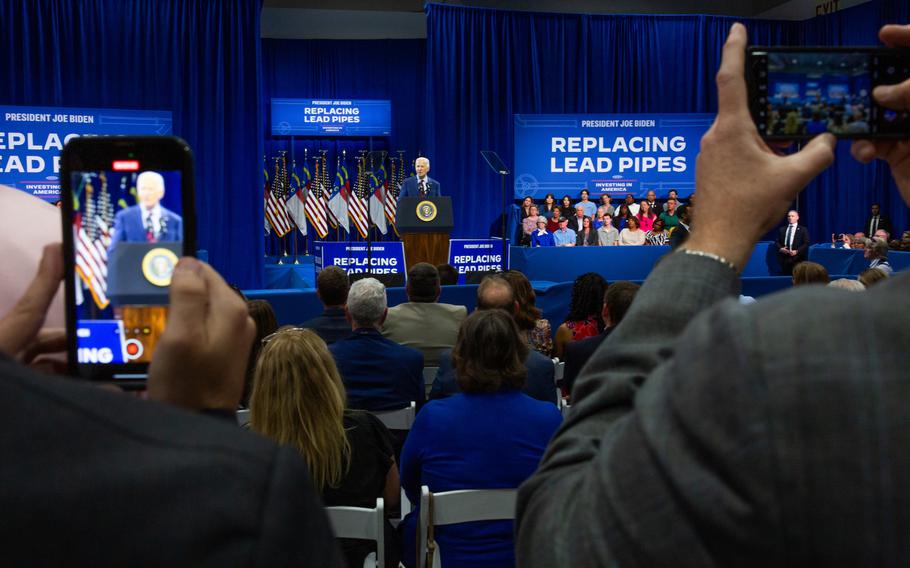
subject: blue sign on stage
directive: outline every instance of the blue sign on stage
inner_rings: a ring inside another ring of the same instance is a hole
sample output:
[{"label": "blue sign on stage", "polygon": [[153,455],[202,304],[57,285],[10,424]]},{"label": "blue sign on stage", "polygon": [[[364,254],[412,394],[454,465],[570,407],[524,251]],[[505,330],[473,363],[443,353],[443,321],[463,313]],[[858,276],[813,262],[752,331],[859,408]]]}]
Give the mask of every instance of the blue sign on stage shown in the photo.
[{"label": "blue sign on stage", "polygon": [[549,193],[553,193],[558,201],[564,194],[576,201],[582,189],[588,189],[593,202],[600,194],[623,195],[630,193],[643,199],[648,190],[654,190],[659,197],[664,197],[670,189],[676,189],[681,197],[689,196],[695,189],[695,160],[699,150],[700,139],[710,126],[715,114],[697,114],[515,115],[515,178],[514,195],[517,200],[529,196],[541,200]]},{"label": "blue sign on stage", "polygon": [[271,122],[273,135],[305,136],[341,136],[358,137],[391,136],[391,102],[387,100],[287,99],[273,98],[271,102]]},{"label": "blue sign on stage", "polygon": [[76,334],[77,338],[77,356],[79,363],[117,364],[127,362],[127,355],[125,349],[124,333],[122,320],[81,320],[77,322]]},{"label": "blue sign on stage", "polygon": [[501,239],[450,239],[448,259],[449,264],[456,268],[459,274],[459,284],[465,284],[465,274],[471,272],[483,272],[493,270],[509,270],[509,242],[506,240],[506,251],[505,268],[503,268],[502,257],[503,244]]},{"label": "blue sign on stage", "polygon": [[75,137],[86,135],[170,135],[172,131],[172,114],[168,111],[43,107],[26,107],[0,106],[0,184],[11,186],[43,199],[53,201],[59,198],[60,182],[60,152],[67,141]]},{"label": "blue sign on stage", "polygon": [[343,242],[317,241],[314,245],[315,267],[317,274],[325,267],[332,266],[337,266],[343,269],[348,273],[359,273],[366,272],[369,265],[372,274],[392,274],[401,273],[406,274],[404,251],[402,242],[377,242],[371,244],[368,265],[367,243],[363,242]]}]

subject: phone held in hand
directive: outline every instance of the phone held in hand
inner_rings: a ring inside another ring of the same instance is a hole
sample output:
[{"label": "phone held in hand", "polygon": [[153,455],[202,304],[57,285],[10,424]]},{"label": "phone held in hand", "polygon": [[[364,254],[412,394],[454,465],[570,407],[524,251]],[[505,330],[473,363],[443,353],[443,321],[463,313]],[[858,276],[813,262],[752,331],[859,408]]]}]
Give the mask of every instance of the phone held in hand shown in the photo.
[{"label": "phone held in hand", "polygon": [[112,380],[124,385],[144,383],[149,361],[167,321],[169,286],[173,270],[180,256],[196,254],[193,153],[184,140],[173,137],[79,137],[68,142],[61,154],[61,194],[64,243],[66,310],[69,367],[72,374],[95,380]]},{"label": "phone held in hand", "polygon": [[910,50],[869,47],[845,48],[799,47],[750,47],[747,51],[746,70],[751,114],[761,137],[770,140],[795,140],[808,139],[825,132],[847,139],[890,139],[910,137],[910,113],[881,107],[873,100],[872,91],[876,86],[897,84],[910,77]]}]

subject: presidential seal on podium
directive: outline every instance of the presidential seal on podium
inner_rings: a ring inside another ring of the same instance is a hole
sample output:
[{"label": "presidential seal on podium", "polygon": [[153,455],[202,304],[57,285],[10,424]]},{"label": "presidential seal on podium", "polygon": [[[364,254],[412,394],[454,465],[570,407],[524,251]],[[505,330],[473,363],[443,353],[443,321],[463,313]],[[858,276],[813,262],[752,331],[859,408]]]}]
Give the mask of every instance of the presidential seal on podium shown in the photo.
[{"label": "presidential seal on podium", "polygon": [[418,219],[424,222],[432,222],[436,217],[438,212],[436,204],[428,200],[418,202],[416,210],[416,215]]},{"label": "presidential seal on podium", "polygon": [[144,276],[148,282],[156,286],[163,287],[170,285],[173,272],[178,260],[177,254],[166,248],[157,247],[148,251],[144,256],[142,262],[142,271]]}]

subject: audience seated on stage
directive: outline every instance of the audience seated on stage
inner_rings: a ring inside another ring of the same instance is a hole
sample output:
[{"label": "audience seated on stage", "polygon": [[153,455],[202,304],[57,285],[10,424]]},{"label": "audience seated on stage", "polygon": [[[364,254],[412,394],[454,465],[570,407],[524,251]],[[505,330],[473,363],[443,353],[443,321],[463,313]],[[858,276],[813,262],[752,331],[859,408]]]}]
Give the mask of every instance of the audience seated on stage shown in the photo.
[{"label": "audience seated on stage", "polygon": [[679,218],[678,219],[677,200],[671,196],[664,205],[664,211],[660,213],[659,217],[664,223],[665,228],[669,231],[677,226]]},{"label": "audience seated on stage", "polygon": [[615,216],[614,214],[613,223],[618,231],[622,231],[626,226],[628,219],[632,217],[627,204],[623,202],[617,209]]},{"label": "audience seated on stage", "polygon": [[591,219],[589,217],[585,217],[583,221],[581,230],[578,231],[576,237],[576,246],[599,246],[597,231],[592,225]]},{"label": "audience seated on stage", "polygon": [[516,300],[520,305],[515,317],[516,322],[521,330],[527,334],[528,343],[532,349],[549,357],[553,350],[552,330],[549,320],[541,317],[542,313],[540,309],[536,307],[536,295],[526,275],[516,270],[510,270],[502,273],[502,277],[508,281],[512,288]]},{"label": "audience seated on stage", "polygon": [[628,210],[630,216],[637,216],[639,212],[640,205],[635,202],[635,198],[633,194],[629,193],[625,198],[624,204],[627,205]]},{"label": "audience seated on stage", "polygon": [[672,189],[668,191],[668,197],[666,201],[662,205],[661,210],[664,212],[669,211],[669,202],[671,199],[676,201],[677,208],[680,208],[683,204],[678,195],[677,189]]},{"label": "audience seated on stage", "polygon": [[640,245],[644,245],[646,241],[646,232],[640,229],[640,223],[637,217],[632,216],[628,218],[626,228],[622,229],[619,234],[619,245],[630,245],[635,246]]},{"label": "audience seated on stage", "polygon": [[552,217],[554,213],[554,209],[558,207],[558,204],[556,203],[554,195],[551,193],[547,193],[544,200],[544,203],[540,211],[541,214],[548,220]]},{"label": "audience seated on stage", "polygon": [[589,200],[589,194],[588,190],[584,189],[580,192],[580,201],[575,204],[576,208],[580,206],[583,208],[583,215],[588,217],[593,218],[596,212],[597,204]]},{"label": "audience seated on stage", "polygon": [[[463,323],[452,356],[459,385],[463,393],[440,400],[430,401],[417,416],[401,454],[401,483],[411,503],[419,503],[420,486],[427,485],[431,492],[471,489],[516,488],[535,470],[551,437],[562,421],[556,405],[535,400],[520,392],[527,372],[523,364],[529,349],[512,318],[501,309],[474,311]],[[443,566],[499,567],[515,565],[512,521],[487,521],[436,527],[435,532]],[[406,566],[415,566],[415,529],[419,516],[419,505],[401,523],[403,557]]]},{"label": "audience seated on stage", "polygon": [[605,207],[605,214],[614,215],[615,209],[611,203],[611,198],[609,194],[605,193],[600,196],[600,207]]},{"label": "audience seated on stage", "polygon": [[316,293],[324,307],[323,313],[302,323],[300,327],[311,329],[329,345],[350,335],[351,331],[350,325],[346,319],[344,309],[350,285],[347,273],[342,269],[336,266],[324,267],[317,277]]},{"label": "audience seated on stage", "polygon": [[845,289],[849,291],[860,292],[867,290],[865,286],[861,281],[844,278],[842,278],[833,281],[828,284],[828,287]]},{"label": "audience seated on stage", "polygon": [[659,218],[655,220],[651,230],[647,231],[645,235],[647,245],[662,246],[668,244],[669,240],[667,232],[664,228],[664,220]]},{"label": "audience seated on stage", "polygon": [[865,244],[864,257],[871,262],[868,268],[873,269],[877,269],[883,272],[888,276],[892,275],[893,269],[887,259],[888,249],[887,241],[880,238],[867,239]]},{"label": "audience seated on stage", "polygon": [[656,198],[656,192],[650,189],[646,194],[646,199],[645,201],[648,205],[649,210],[652,215],[657,216],[662,212],[662,204],[659,203]]},{"label": "audience seated on stage", "polygon": [[559,204],[562,216],[568,216],[572,215],[575,210],[575,208],[569,195],[564,195],[561,200]]},{"label": "audience seated on stage", "polygon": [[546,227],[548,232],[552,233],[559,229],[559,220],[562,216],[560,207],[555,207],[552,212],[552,215],[548,218]]},{"label": "audience seated on stage", "polygon": [[523,220],[528,217],[532,215],[531,209],[534,205],[533,198],[528,196],[523,199],[521,207],[521,219]]},{"label": "audience seated on stage", "polygon": [[849,234],[842,234],[840,237],[840,248],[847,249],[853,249],[853,241],[854,237]]},{"label": "audience seated on stage", "polygon": [[417,263],[408,271],[407,293],[409,301],[388,310],[388,315],[382,328],[382,334],[387,338],[402,345],[414,348],[422,352],[425,366],[438,366],[440,352],[454,345],[459,325],[467,315],[466,307],[438,302],[441,291],[438,273],[433,265],[426,263]]},{"label": "audience seated on stage", "polygon": [[583,227],[583,222],[586,217],[583,206],[579,205],[575,207],[575,216],[568,218],[568,228],[578,233]]},{"label": "audience seated on stage", "polygon": [[233,566],[250,564],[253,557],[263,566],[342,566],[342,559],[304,462],[295,451],[237,427],[235,413],[243,391],[244,374],[255,330],[246,304],[211,267],[193,258],[182,258],[173,273],[168,321],[149,366],[147,400],[115,393],[86,382],[40,374],[24,366],[36,348],[61,348],[36,338],[65,272],[61,246],[47,246],[36,276],[21,299],[0,321],[0,393],[6,424],[2,441],[3,512],[9,520],[2,529],[4,564],[19,566]]},{"label": "audience seated on stage", "polygon": [[901,239],[899,243],[899,250],[904,251],[910,251],[910,231],[904,231],[902,235]]},{"label": "audience seated on stage", "polygon": [[[525,317],[518,294],[513,289],[509,280],[499,275],[492,275],[484,278],[478,289],[477,300],[477,310],[501,309],[510,314],[519,324],[519,330],[523,338],[527,338],[526,330],[521,329],[518,317]],[[531,348],[524,360],[526,375],[522,392],[533,398],[555,404],[554,379],[555,370],[552,359]],[[431,388],[430,399],[443,398],[461,392],[456,377],[450,351],[446,351],[441,355],[439,368]],[[530,286],[525,277],[525,282]]]},{"label": "audience seated on stage", "polygon": [[877,268],[868,268],[859,274],[858,281],[864,285],[867,289],[880,282],[888,279],[889,274]]},{"label": "audience seated on stage", "polygon": [[[326,506],[344,506],[374,508],[377,498],[382,497],[387,511],[397,508],[400,497],[399,478],[394,456],[394,438],[379,419],[364,411],[346,409],[345,390],[334,361],[323,340],[309,329],[286,328],[266,338],[256,369],[253,392],[250,403],[250,428],[277,442],[295,448],[308,464],[313,483],[320,492]],[[342,548],[349,566],[360,566],[365,556],[376,549],[373,543],[342,538]],[[398,554],[390,524],[386,541],[387,561],[394,565],[398,563]]]},{"label": "audience seated on stage", "polygon": [[520,244],[524,245],[528,245],[530,241],[530,234],[536,229],[538,217],[539,219],[538,209],[536,205],[532,205],[530,209],[532,214],[522,219],[522,239]]},{"label": "audience seated on stage", "polygon": [[580,275],[574,282],[569,310],[566,320],[557,330],[555,338],[555,348],[554,353],[557,358],[564,359],[565,345],[571,342],[594,336],[602,332],[604,325],[600,315],[602,310],[603,298],[608,286],[606,280],[597,273],[591,272]]},{"label": "audience seated on stage", "polygon": [[810,284],[828,284],[830,280],[828,272],[826,268],[820,264],[809,261],[804,261],[794,266],[792,274],[792,282],[794,286]]},{"label": "audience seated on stage", "polygon": [[547,230],[547,221],[543,216],[539,216],[537,222],[537,229],[531,234],[531,247],[551,247],[555,245],[552,235]]},{"label": "audience seated on stage", "polygon": [[596,211],[595,217],[592,221],[592,225],[595,230],[603,226],[604,220],[604,216],[606,213],[606,208],[602,206],[599,206]]},{"label": "audience seated on stage", "polygon": [[457,285],[459,274],[456,268],[449,264],[441,264],[436,266],[440,279],[440,286]]},{"label": "audience seated on stage", "polygon": [[619,325],[631,305],[640,287],[639,285],[625,281],[618,281],[608,286],[604,295],[601,315],[605,325],[604,329],[600,334],[581,340],[568,343],[565,349],[565,366],[562,387],[564,395],[570,395],[576,378],[587,361],[611,332]]},{"label": "audience seated on stage", "polygon": [[613,225],[613,219],[611,215],[607,214],[604,217],[604,224],[597,230],[598,238],[598,244],[601,246],[614,246],[619,244],[619,232]]},{"label": "audience seated on stage", "polygon": [[678,215],[678,223],[676,227],[670,235],[670,239],[669,243],[672,249],[676,249],[686,242],[689,235],[689,229],[694,209],[691,205],[679,208]]},{"label": "audience seated on stage", "polygon": [[258,299],[247,301],[248,312],[256,327],[256,334],[253,340],[246,371],[245,378],[244,391],[240,402],[241,407],[247,407],[252,386],[253,375],[260,350],[263,338],[275,332],[278,328],[276,316],[271,304],[265,300]]},{"label": "audience seated on stage", "polygon": [[576,241],[577,237],[576,232],[569,228],[568,227],[568,220],[564,217],[560,217],[559,222],[559,228],[554,232],[552,234],[555,246],[560,247],[572,247],[576,246]]},{"label": "audience seated on stage", "polygon": [[[424,357],[418,350],[398,344],[382,335],[379,331],[388,313],[385,287],[375,278],[365,278],[351,284],[345,309],[347,319],[350,323],[353,334],[329,346],[346,389],[349,408],[373,411],[406,408],[413,400],[420,409],[425,399],[425,390],[423,376]],[[420,330],[420,324],[413,324]],[[427,265],[432,268],[435,275],[435,267]]]},{"label": "audience seated on stage", "polygon": [[656,213],[651,208],[647,201],[642,201],[640,205],[639,212],[635,217],[639,222],[640,229],[646,232],[651,230],[654,221],[658,218]]}]

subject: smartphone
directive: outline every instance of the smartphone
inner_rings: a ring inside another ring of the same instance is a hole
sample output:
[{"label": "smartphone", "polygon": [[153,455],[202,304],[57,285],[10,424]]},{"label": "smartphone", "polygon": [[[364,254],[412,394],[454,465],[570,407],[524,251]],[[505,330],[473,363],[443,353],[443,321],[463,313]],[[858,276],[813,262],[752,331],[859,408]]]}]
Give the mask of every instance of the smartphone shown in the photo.
[{"label": "smartphone", "polygon": [[61,154],[61,192],[64,245],[66,314],[70,374],[94,380],[114,381],[126,386],[144,385],[150,358],[167,322],[169,285],[174,267],[181,256],[196,254],[193,153],[184,140],[173,137],[80,137],[68,141]]},{"label": "smartphone", "polygon": [[886,108],[876,104],[871,94],[875,86],[897,84],[910,77],[910,50],[882,48],[750,47],[747,51],[746,69],[750,110],[759,133],[768,140],[792,140],[807,139],[824,132],[832,133],[839,138],[855,139],[910,138],[910,113]]}]

